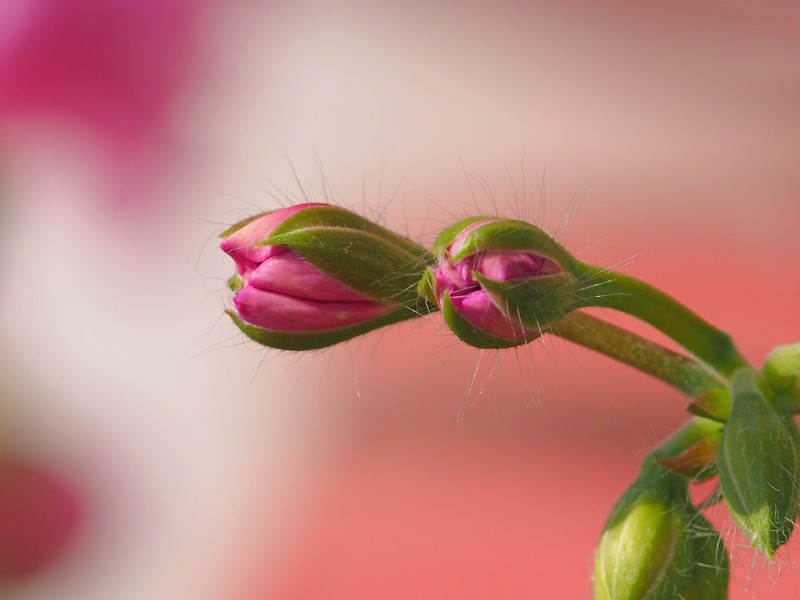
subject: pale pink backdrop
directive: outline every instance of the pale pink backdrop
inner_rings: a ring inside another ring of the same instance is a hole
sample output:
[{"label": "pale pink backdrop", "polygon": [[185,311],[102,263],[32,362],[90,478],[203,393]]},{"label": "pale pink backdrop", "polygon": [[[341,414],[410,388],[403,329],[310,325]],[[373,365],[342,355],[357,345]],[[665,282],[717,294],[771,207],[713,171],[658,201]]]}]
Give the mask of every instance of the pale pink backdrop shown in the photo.
[{"label": "pale pink backdrop", "polygon": [[[0,32],[0,67],[18,78],[0,97],[0,169],[3,287],[1,293],[3,452],[54,469],[69,482],[84,511],[80,528],[60,555],[34,575],[0,581],[0,595],[11,600],[362,598],[591,598],[592,550],[612,503],[634,476],[645,452],[686,419],[684,398],[663,385],[553,338],[516,352],[482,354],[460,346],[433,315],[312,356],[270,352],[246,342],[221,315],[232,265],[217,249],[216,232],[242,216],[311,194],[353,207],[427,242],[453,217],[483,211],[531,217],[584,259],[619,268],[662,287],[735,336],[746,356],[758,364],[772,345],[800,340],[799,216],[800,210],[800,11],[796,5],[748,2],[609,3],[571,2],[290,2],[173,3],[167,15],[118,3],[17,2],[6,2],[20,12]],[[721,509],[714,514],[733,550],[732,598],[787,599],[800,596],[796,540],[770,564],[751,554]],[[143,49],[158,48],[165,61],[119,63],[99,76],[64,50],[76,34],[92,49],[152,58]],[[35,59],[44,80],[27,88],[20,77],[33,41],[50,39],[60,31],[67,41]],[[45,85],[54,72],[72,73],[62,97]],[[77,14],[36,27],[43,6]],[[153,86],[152,94],[121,93],[133,68],[136,86]]]}]

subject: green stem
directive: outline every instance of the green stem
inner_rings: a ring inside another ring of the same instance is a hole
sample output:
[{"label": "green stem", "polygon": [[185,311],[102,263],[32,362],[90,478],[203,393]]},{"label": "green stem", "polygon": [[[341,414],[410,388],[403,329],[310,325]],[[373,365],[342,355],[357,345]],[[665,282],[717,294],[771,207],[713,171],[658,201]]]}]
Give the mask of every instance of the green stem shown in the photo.
[{"label": "green stem", "polygon": [[645,338],[583,312],[575,311],[562,319],[551,329],[552,333],[572,342],[589,348],[637,369],[665,382],[692,397],[697,397],[711,390],[722,387],[722,383],[718,380],[700,364],[688,357],[681,355]]},{"label": "green stem", "polygon": [[610,308],[631,314],[663,332],[729,380],[738,367],[749,366],[736,347],[728,334],[716,328],[668,295],[645,283],[629,276],[583,263],[577,262],[575,266],[577,276],[583,285],[580,291],[580,306],[593,306]]}]

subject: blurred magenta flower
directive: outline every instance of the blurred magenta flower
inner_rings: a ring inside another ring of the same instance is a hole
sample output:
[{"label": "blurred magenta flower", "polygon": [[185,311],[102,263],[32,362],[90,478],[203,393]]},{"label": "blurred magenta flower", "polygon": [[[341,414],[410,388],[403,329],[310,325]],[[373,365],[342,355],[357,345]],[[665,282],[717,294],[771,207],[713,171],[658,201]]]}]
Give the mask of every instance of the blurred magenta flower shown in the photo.
[{"label": "blurred magenta flower", "polygon": [[416,284],[425,268],[428,254],[423,248],[355,214],[335,206],[317,203],[307,203],[256,216],[239,223],[224,233],[221,249],[233,258],[236,264],[236,275],[229,280],[229,286],[235,293],[233,300],[236,311],[230,314],[242,330],[253,339],[265,345],[287,349],[306,349],[324,347],[384,325],[419,315],[419,299],[416,294]]},{"label": "blurred magenta flower", "polygon": [[567,264],[566,252],[542,231],[529,224],[513,220],[479,217],[464,220],[444,230],[437,240],[434,250],[439,259],[438,266],[430,270],[420,284],[420,292],[442,308],[447,323],[464,342],[480,347],[496,347],[511,346],[531,341],[572,309],[570,289],[573,279],[560,264]]},{"label": "blurred magenta flower", "polygon": [[163,160],[164,147],[168,145],[167,127],[173,103],[188,77],[194,45],[195,25],[205,0],[5,0],[0,21],[0,121],[0,127],[29,119],[54,118],[74,122],[96,136],[104,153],[110,153],[121,184],[136,184]]},{"label": "blurred magenta flower", "polygon": [[46,567],[62,553],[74,538],[80,524],[82,513],[80,502],[74,489],[56,474],[40,466],[6,458],[0,461],[0,577],[19,576],[35,573]]}]

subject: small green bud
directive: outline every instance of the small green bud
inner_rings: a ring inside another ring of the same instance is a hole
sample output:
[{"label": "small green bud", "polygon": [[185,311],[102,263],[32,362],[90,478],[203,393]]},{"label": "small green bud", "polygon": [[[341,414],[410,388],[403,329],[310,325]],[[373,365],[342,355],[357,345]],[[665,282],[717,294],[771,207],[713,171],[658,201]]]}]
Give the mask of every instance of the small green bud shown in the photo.
[{"label": "small green bud", "polygon": [[731,414],[723,432],[717,463],[721,489],[732,517],[750,539],[754,547],[760,548],[771,558],[776,550],[788,540],[793,530],[798,511],[798,488],[797,479],[800,462],[798,456],[797,429],[794,423],[778,414],[759,389],[757,375],[752,369],[744,368],[736,372],[731,383],[732,405]]},{"label": "small green bud", "polygon": [[793,344],[781,346],[774,349],[767,358],[762,371],[764,377],[770,388],[776,391],[800,391],[800,342]]},{"label": "small green bud", "polygon": [[602,533],[595,558],[594,581],[595,600],[676,600],[689,583],[688,577],[695,553],[694,541],[690,534],[690,512],[686,498],[688,483],[682,477],[648,465],[637,480],[618,502]]}]

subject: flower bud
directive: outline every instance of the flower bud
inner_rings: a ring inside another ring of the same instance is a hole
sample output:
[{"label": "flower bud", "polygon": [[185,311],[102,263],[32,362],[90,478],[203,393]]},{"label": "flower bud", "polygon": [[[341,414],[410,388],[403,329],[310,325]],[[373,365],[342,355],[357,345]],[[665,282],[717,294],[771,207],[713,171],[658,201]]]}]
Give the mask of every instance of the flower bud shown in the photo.
[{"label": "flower bud", "polygon": [[723,432],[717,462],[720,486],[730,513],[755,547],[760,548],[771,558],[776,550],[788,540],[793,530],[798,511],[798,433],[795,423],[779,415],[764,396],[758,386],[757,375],[751,369],[743,368],[735,373],[731,385],[732,403],[731,414]]},{"label": "flower bud", "polygon": [[681,597],[681,593],[689,583],[688,576],[696,550],[689,526],[692,515],[686,499],[688,482],[681,477],[651,466],[646,466],[638,479],[617,503],[602,533],[595,558],[594,580],[595,600],[673,600]]},{"label": "flower bud", "polygon": [[227,312],[244,333],[261,344],[282,349],[299,350],[320,348],[346,340],[379,327],[417,316],[425,309],[416,293],[416,286],[426,266],[433,259],[424,248],[347,210],[327,204],[308,203],[258,215],[235,225],[223,233],[222,250],[232,257],[236,264],[236,274],[229,281],[235,309]]},{"label": "flower bud", "polygon": [[574,259],[557,243],[540,229],[526,222],[508,219],[478,217],[463,220],[444,230],[435,242],[434,251],[439,261],[437,267],[428,270],[420,283],[420,294],[440,306],[449,327],[466,343],[482,348],[495,348],[515,346],[535,339],[577,306],[577,279],[570,273]]},{"label": "flower bud", "polygon": [[795,391],[800,392],[800,342],[793,344],[781,346],[774,349],[767,358],[762,371],[764,377],[774,391]]}]

